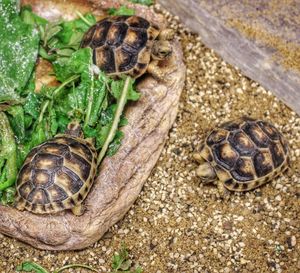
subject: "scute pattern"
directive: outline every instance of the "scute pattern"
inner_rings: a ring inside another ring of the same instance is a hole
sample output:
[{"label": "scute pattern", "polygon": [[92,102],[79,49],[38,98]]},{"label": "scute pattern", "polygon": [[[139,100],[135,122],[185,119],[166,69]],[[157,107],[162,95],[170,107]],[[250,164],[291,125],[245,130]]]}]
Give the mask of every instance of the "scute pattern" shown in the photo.
[{"label": "scute pattern", "polygon": [[26,208],[32,211],[43,213],[44,212],[54,212],[65,209],[79,201],[84,199],[90,188],[92,180],[95,174],[95,167],[96,151],[89,143],[84,140],[66,135],[61,135],[42,144],[34,149],[27,157],[23,166],[20,171],[17,182],[17,189],[19,197],[26,203]]},{"label": "scute pattern", "polygon": [[217,163],[222,166],[228,170],[232,169],[235,165],[238,159],[238,154],[229,143],[222,143],[214,146],[212,150],[213,150],[214,158]]},{"label": "scute pattern", "polygon": [[270,140],[268,137],[258,125],[254,123],[251,123],[247,122],[242,128],[243,130],[251,139],[257,146],[263,148],[267,148],[270,142]]},{"label": "scute pattern", "polygon": [[127,73],[129,76],[136,77],[143,74],[147,67],[150,59],[151,50],[149,50],[153,44],[153,40],[159,35],[159,28],[149,23],[148,21],[141,17],[135,16],[114,16],[102,20],[88,30],[83,39],[81,47],[89,47],[93,49],[93,61],[99,68],[109,74]]},{"label": "scute pattern", "polygon": [[236,163],[235,169],[231,171],[232,176],[238,181],[246,181],[253,180],[254,178],[254,173],[253,166],[251,158],[239,158]]},{"label": "scute pattern", "polygon": [[[288,158],[288,146],[281,134],[275,127],[266,121],[256,120],[249,118],[243,118],[222,124],[219,128],[214,129],[207,137],[204,145],[201,147],[200,154],[207,162],[209,157],[213,158],[213,165],[218,176],[227,188],[234,190],[248,190],[258,186],[269,179],[270,175],[274,174],[274,176],[284,168],[283,164],[287,164]],[[249,186],[249,182],[256,182]]]},{"label": "scute pattern", "polygon": [[231,132],[229,137],[228,140],[232,147],[242,156],[251,156],[255,148],[253,143],[249,137],[244,133],[241,131],[238,130],[234,132]]}]

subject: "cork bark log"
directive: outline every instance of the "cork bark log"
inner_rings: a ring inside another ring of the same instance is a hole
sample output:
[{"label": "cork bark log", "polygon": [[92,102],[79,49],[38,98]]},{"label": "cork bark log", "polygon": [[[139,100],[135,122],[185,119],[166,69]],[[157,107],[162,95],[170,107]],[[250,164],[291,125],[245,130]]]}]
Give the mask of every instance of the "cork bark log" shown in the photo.
[{"label": "cork bark log", "polygon": [[173,14],[178,16],[183,23],[201,36],[202,40],[208,47],[213,49],[228,62],[238,67],[245,75],[258,82],[264,87],[272,92],[295,111],[300,115],[300,38],[299,19],[300,13],[299,6],[300,0],[282,1],[258,1],[222,0],[157,0],[161,5]]},{"label": "cork bark log", "polygon": [[[166,82],[159,82],[147,74],[138,84],[137,89],[141,92],[142,96],[138,102],[132,104],[127,108],[126,115],[129,122],[123,129],[125,137],[119,150],[115,156],[105,159],[100,167],[100,175],[95,179],[94,185],[84,203],[86,210],[82,216],[78,217],[67,211],[54,215],[38,215],[25,211],[21,212],[11,207],[0,206],[0,232],[30,244],[37,248],[51,250],[59,250],[82,249],[99,240],[109,228],[123,217],[135,201],[151,171],[155,165],[163,148],[168,132],[176,117],[180,94],[183,88],[185,77],[185,68],[180,43],[173,41],[173,57],[167,62],[161,64],[165,71]],[[49,12],[45,3],[54,1],[28,1],[34,4],[34,10],[44,16],[53,18],[53,13]],[[64,16],[69,16],[67,9],[55,6],[55,18],[63,12]],[[147,9],[142,11],[149,15],[157,18],[154,13]]]}]

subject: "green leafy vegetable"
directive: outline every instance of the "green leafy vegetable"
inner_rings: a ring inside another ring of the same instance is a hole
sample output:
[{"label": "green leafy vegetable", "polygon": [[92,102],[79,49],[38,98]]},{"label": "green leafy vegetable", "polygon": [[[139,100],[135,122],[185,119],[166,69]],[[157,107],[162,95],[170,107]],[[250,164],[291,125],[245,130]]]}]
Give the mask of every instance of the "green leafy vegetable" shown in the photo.
[{"label": "green leafy vegetable", "polygon": [[133,15],[135,14],[135,10],[133,9],[131,9],[124,5],[120,6],[117,10],[116,8],[112,8],[108,9],[108,13],[109,15],[120,16],[126,15],[128,16]]},{"label": "green leafy vegetable", "polygon": [[3,190],[13,185],[16,179],[18,170],[17,169],[17,149],[13,131],[12,130],[8,118],[4,112],[0,112],[0,190]]},{"label": "green leafy vegetable", "polygon": [[150,6],[154,4],[154,1],[152,0],[130,0],[130,2],[144,5]]},{"label": "green leafy vegetable", "polygon": [[2,191],[0,191],[0,199],[2,204],[5,205],[10,205],[14,203],[14,202],[16,191],[15,187],[8,187],[8,188]]},{"label": "green leafy vegetable", "polygon": [[[119,99],[121,95],[122,88],[124,85],[124,80],[119,80],[121,81],[113,81],[111,85],[111,92],[113,96],[117,99]],[[133,85],[133,83],[135,82],[131,81],[129,83],[127,98],[127,100],[137,101],[140,97],[140,93],[137,93],[134,88]]]},{"label": "green leafy vegetable", "polygon": [[40,26],[40,31],[41,35],[42,43],[40,51],[40,55],[44,58],[51,61],[68,58],[77,50],[79,49],[81,41],[85,32],[93,25],[96,23],[96,19],[93,15],[89,13],[83,16],[79,12],[80,18],[70,21],[66,22],[62,21],[53,22],[49,22],[45,25]]},{"label": "green leafy vegetable", "polygon": [[118,127],[121,117],[123,111],[128,98],[128,93],[131,85],[132,79],[128,76],[127,76],[121,93],[120,94],[119,98],[117,100],[117,104],[113,119],[109,129],[108,134],[102,147],[97,160],[97,165],[99,165],[106,154],[109,145],[113,140],[117,131]]},{"label": "green leafy vegetable", "polygon": [[[143,272],[142,267],[138,266],[134,269],[132,269],[132,261],[129,257],[128,251],[124,245],[123,244],[120,250],[120,251],[113,256],[112,267],[113,271],[110,273],[141,273]],[[20,265],[16,267],[16,271],[40,273],[50,273],[45,268],[38,264],[33,262],[27,261],[25,261]],[[53,271],[53,273],[59,273],[65,271],[66,269],[77,268],[81,268],[89,270],[89,271],[98,272],[97,270],[87,265],[79,264],[69,264],[71,265],[66,265],[58,269]]]},{"label": "green leafy vegetable", "polygon": [[27,261],[25,263],[24,261],[21,265],[17,266],[16,270],[19,271],[31,272],[38,273],[49,273],[46,269],[39,265],[33,262]]},{"label": "green leafy vegetable", "polygon": [[133,260],[129,259],[129,255],[127,250],[125,246],[123,245],[120,250],[118,254],[116,254],[113,256],[112,267],[113,271],[112,273],[126,272],[127,273],[142,273],[143,271],[141,267],[139,267],[139,266],[134,269],[134,271],[131,270],[132,265],[132,261]]},{"label": "green leafy vegetable", "polygon": [[26,85],[33,71],[37,57],[39,45],[39,33],[33,26],[23,22],[17,11],[17,1],[2,0],[0,3],[0,103],[7,103],[12,104],[17,103],[21,103],[20,96],[19,97],[20,92]]},{"label": "green leafy vegetable", "polygon": [[[38,264],[33,262],[27,261],[25,262],[24,262],[15,269],[18,271],[40,273],[49,273],[47,270]],[[67,269],[76,268],[82,268],[87,269],[91,271],[97,272],[96,270],[89,266],[80,264],[72,264],[61,267],[53,272],[54,273],[58,273],[62,272]]]},{"label": "green leafy vegetable", "polygon": [[63,82],[75,74],[81,74],[84,72],[89,72],[88,70],[90,67],[91,63],[90,63],[92,56],[92,50],[89,48],[84,48],[76,51],[70,55],[70,58],[62,58],[54,62],[53,63],[54,70],[56,77],[59,81]]},{"label": "green leafy vegetable", "polygon": [[47,20],[39,16],[32,12],[32,8],[29,6],[23,6],[21,10],[21,11],[20,15],[22,20],[27,24],[38,26],[45,26],[48,22]]}]

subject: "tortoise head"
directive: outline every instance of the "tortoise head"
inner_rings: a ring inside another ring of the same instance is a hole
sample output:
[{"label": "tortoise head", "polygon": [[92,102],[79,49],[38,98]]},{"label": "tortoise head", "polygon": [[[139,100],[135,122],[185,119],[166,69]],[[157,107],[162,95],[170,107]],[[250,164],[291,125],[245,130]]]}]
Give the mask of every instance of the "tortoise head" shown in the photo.
[{"label": "tortoise head", "polygon": [[81,127],[78,121],[73,121],[69,123],[67,128],[65,132],[65,134],[66,134],[70,135],[74,137],[78,137],[82,138],[83,137],[83,133],[81,129]]},{"label": "tortoise head", "polygon": [[152,50],[152,58],[155,60],[162,60],[171,56],[172,52],[172,47],[170,42],[165,40],[156,40],[154,43]]},{"label": "tortoise head", "polygon": [[210,183],[217,179],[216,178],[217,176],[215,171],[211,164],[207,162],[202,162],[204,163],[201,163],[196,171],[197,176],[199,176],[204,183]]}]

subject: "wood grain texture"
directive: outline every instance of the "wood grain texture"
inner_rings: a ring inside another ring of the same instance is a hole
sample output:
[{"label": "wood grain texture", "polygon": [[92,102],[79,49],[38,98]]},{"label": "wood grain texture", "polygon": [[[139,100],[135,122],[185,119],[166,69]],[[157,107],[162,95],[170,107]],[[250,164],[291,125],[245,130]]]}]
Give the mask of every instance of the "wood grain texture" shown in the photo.
[{"label": "wood grain texture", "polygon": [[176,117],[180,95],[184,85],[185,75],[185,69],[180,43],[174,40],[172,58],[167,62],[161,64],[164,69],[166,82],[159,82],[149,75],[143,77],[136,88],[142,93],[141,99],[127,108],[126,114],[129,124],[123,128],[125,137],[119,150],[115,156],[105,159],[101,165],[100,172],[88,196],[84,202],[86,210],[82,216],[78,217],[67,211],[59,214],[47,215],[38,215],[25,211],[19,211],[11,207],[0,206],[0,232],[30,244],[36,248],[52,250],[62,250],[81,249],[87,247],[101,238],[108,229],[125,215],[138,196],[145,182],[156,163],[162,150],[169,131]]},{"label": "wood grain texture", "polygon": [[272,92],[280,99],[288,105],[300,115],[300,66],[299,62],[300,42],[299,28],[300,4],[300,0],[277,1],[273,0],[271,1],[207,0],[203,1],[197,0],[159,0],[158,2],[168,10],[179,17],[181,21],[194,31],[200,35],[204,43],[209,47],[213,49],[219,54],[228,62],[238,67],[247,76],[258,82],[264,87]]}]

